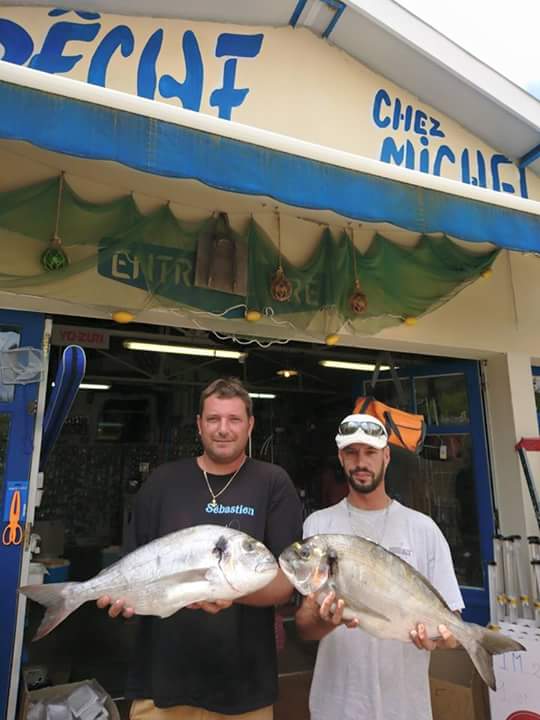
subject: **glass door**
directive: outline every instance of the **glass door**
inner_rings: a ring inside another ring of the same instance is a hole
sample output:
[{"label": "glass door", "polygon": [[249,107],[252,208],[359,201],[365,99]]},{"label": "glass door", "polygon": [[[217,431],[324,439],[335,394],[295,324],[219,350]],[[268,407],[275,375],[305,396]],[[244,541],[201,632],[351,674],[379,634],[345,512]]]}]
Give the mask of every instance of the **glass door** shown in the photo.
[{"label": "glass door", "polygon": [[[388,484],[390,493],[404,504],[430,515],[438,525],[450,544],[456,572],[466,606],[464,619],[485,624],[489,619],[489,604],[487,578],[487,564],[492,558],[492,537],[494,532],[493,509],[480,378],[478,363],[469,360],[400,370],[399,375],[411,411],[423,414],[427,424],[427,433],[423,450],[419,458],[398,450],[394,451],[388,474]],[[397,404],[397,392],[391,379],[384,377],[376,384],[375,397],[391,405]]]}]

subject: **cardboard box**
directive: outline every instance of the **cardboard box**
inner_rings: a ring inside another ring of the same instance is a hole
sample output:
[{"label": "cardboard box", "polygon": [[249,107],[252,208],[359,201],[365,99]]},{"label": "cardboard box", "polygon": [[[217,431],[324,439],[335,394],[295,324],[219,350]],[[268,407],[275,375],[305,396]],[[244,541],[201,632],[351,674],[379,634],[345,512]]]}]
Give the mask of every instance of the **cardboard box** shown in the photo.
[{"label": "cardboard box", "polygon": [[479,675],[466,652],[462,647],[454,650],[436,650],[431,654],[430,669],[430,685],[433,716],[434,720],[489,720],[489,703],[487,687]]},{"label": "cardboard box", "polygon": [[[74,690],[89,682],[106,694],[95,680],[91,680],[61,685],[55,685],[37,690],[29,691],[23,683],[20,695],[18,720],[26,720],[28,711],[31,704],[40,700],[47,700],[52,699],[61,695],[67,695]],[[104,705],[108,712],[110,720],[120,720],[120,716],[117,708],[113,700],[107,695]]]},{"label": "cardboard box", "polygon": [[309,720],[310,716],[309,709],[309,694],[312,676],[311,670],[303,672],[293,672],[279,676],[279,696],[274,708],[274,720]]},{"label": "cardboard box", "polygon": [[494,666],[497,685],[497,692],[490,692],[491,720],[536,720],[540,719],[540,629],[533,626],[532,621],[528,623],[522,620],[519,624],[500,623],[501,631],[519,642],[526,648],[526,652],[512,652],[494,657]]}]

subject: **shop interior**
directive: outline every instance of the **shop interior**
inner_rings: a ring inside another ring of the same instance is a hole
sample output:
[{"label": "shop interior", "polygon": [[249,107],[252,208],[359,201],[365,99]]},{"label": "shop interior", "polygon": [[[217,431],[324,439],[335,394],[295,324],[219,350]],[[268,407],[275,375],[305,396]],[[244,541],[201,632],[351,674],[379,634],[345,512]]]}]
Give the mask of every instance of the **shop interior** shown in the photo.
[{"label": "shop interior", "polygon": [[[379,353],[374,351],[296,342],[226,341],[207,331],[139,325],[122,326],[108,321],[55,317],[55,328],[85,328],[95,347],[86,347],[87,367],[84,381],[44,470],[44,488],[33,529],[41,538],[41,551],[33,559],[47,569],[44,582],[88,579],[120,557],[135,494],[159,463],[200,453],[195,421],[200,391],[209,382],[220,376],[239,376],[252,394],[256,422],[249,451],[253,457],[282,465],[293,479],[306,514],[336,502],[347,494],[347,485],[337,462],[334,438],[339,420],[352,410],[357,397],[366,394]],[[395,449],[386,482],[391,496],[435,518],[451,545],[458,576],[463,585],[480,587],[483,583],[467,390],[462,375],[448,372],[449,359],[398,353],[386,354],[373,394],[388,404],[397,404],[398,391],[385,364],[389,358],[399,374],[409,409],[424,413],[428,424],[428,435],[420,457]],[[30,683],[46,680],[56,683],[95,678],[115,698],[122,698],[126,668],[133,643],[134,621],[114,620],[88,602],[39,643],[30,642],[42,615],[41,607],[28,603],[23,659]],[[280,654],[280,671],[284,684],[292,678],[302,693],[307,686],[317,648],[297,641],[294,630],[294,606],[283,609],[285,642]],[[49,386],[64,349],[55,330],[50,355]],[[158,350],[160,345],[188,348],[177,354]],[[200,349],[216,351],[215,356],[183,354]],[[218,357],[224,351],[239,353],[239,357]],[[138,349],[129,342],[147,343],[146,349]]]}]

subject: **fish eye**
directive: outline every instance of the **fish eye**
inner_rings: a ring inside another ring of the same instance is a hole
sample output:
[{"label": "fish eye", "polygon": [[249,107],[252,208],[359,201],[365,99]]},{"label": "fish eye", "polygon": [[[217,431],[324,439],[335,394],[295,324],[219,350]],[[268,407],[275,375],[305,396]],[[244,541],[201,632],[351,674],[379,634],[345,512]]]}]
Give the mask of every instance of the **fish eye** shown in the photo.
[{"label": "fish eye", "polygon": [[256,542],[253,540],[245,540],[242,546],[244,551],[248,553],[253,553],[256,548]]},{"label": "fish eye", "polygon": [[307,546],[303,546],[298,552],[299,556],[304,560],[308,560],[311,556],[311,552],[309,548]]}]

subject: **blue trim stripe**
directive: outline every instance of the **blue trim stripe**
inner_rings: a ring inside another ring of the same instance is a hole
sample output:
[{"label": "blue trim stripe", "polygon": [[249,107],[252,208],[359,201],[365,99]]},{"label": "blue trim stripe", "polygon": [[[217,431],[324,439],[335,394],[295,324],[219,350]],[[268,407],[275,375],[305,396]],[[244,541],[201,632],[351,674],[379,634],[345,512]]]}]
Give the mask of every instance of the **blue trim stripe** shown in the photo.
[{"label": "blue trim stripe", "polygon": [[227,191],[260,197],[265,196],[296,207],[333,211],[342,216],[367,222],[387,222],[418,233],[442,232],[472,242],[489,242],[509,249],[540,252],[540,216],[529,214],[375,176],[149,118],[23,87],[0,82],[0,138],[24,141],[54,152],[96,160],[111,160],[140,171],[161,176],[197,180],[211,187]]},{"label": "blue trim stripe", "polygon": [[296,25],[307,3],[307,0],[298,0],[298,1],[289,21],[289,23],[292,27],[296,27]]},{"label": "blue trim stripe", "polygon": [[[36,400],[38,393],[38,383],[32,383],[25,386],[16,385],[13,402],[2,404],[2,411],[11,413],[8,437],[7,455],[4,471],[4,484],[0,492],[0,518],[4,518],[10,487],[16,486],[28,498],[28,486],[32,457],[32,442],[28,447],[28,439],[33,437],[35,418],[28,411],[29,404]],[[23,553],[23,544],[6,546],[0,544],[0,576],[2,580],[0,599],[0,718],[5,719],[7,715],[7,707],[12,666],[17,613],[18,592],[21,565]],[[45,316],[36,313],[0,310],[0,324],[17,328],[21,334],[20,345],[41,348]],[[1,531],[6,526],[3,520],[0,524]]]},{"label": "blue trim stripe", "polygon": [[538,144],[528,152],[519,160],[518,165],[519,168],[525,168],[532,164],[535,161],[540,158],[540,144]]},{"label": "blue trim stripe", "polygon": [[343,2],[339,2],[339,5],[332,19],[323,33],[321,38],[328,38],[334,29],[341,17],[344,12],[346,7]]}]

